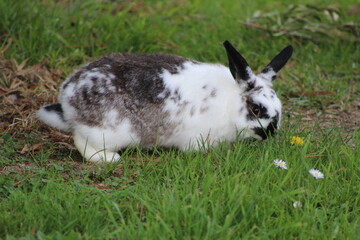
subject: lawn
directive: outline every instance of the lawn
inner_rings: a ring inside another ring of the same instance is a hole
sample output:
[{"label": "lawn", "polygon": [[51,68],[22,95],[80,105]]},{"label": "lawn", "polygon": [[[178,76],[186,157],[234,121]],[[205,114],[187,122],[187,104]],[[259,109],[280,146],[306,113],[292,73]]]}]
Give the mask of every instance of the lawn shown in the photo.
[{"label": "lawn", "polygon": [[[360,234],[360,94],[360,7],[355,0],[329,1],[293,1],[293,5],[284,2],[267,0],[255,1],[182,0],[170,1],[93,1],[41,0],[24,1],[2,0],[0,7],[0,239],[9,239],[357,239]],[[79,66],[106,54],[116,52],[163,52],[179,55],[200,61],[227,64],[226,54],[222,44],[225,39],[234,44],[255,71],[261,70],[275,54],[290,43],[294,48],[294,54],[275,82],[275,88],[284,105],[282,127],[276,136],[264,141],[252,141],[240,140],[231,145],[223,144],[206,152],[182,152],[175,150],[154,149],[150,151],[130,148],[123,150],[121,161],[107,164],[86,163],[74,147],[71,136],[47,127],[34,119],[34,113],[42,104],[55,103],[60,83]],[[314,168],[325,174],[323,178],[314,178],[308,171]],[[275,159],[286,161],[287,169],[282,169],[274,164]],[[293,137],[299,137],[303,142],[292,142]]]}]

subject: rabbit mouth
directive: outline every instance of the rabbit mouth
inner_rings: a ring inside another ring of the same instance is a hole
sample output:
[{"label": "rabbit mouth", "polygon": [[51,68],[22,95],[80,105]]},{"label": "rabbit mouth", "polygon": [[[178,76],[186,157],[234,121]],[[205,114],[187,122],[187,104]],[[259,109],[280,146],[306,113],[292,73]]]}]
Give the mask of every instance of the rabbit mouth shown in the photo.
[{"label": "rabbit mouth", "polygon": [[275,135],[276,131],[278,128],[278,121],[276,117],[268,126],[266,129],[262,127],[257,127],[253,128],[254,133],[262,138],[262,140],[266,140],[269,136],[271,136]]}]

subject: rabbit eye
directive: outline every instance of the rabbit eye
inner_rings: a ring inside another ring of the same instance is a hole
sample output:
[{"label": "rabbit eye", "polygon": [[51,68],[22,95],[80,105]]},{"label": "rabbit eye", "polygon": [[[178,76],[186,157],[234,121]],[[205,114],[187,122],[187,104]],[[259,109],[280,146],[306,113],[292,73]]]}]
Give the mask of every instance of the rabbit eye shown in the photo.
[{"label": "rabbit eye", "polygon": [[247,105],[248,113],[247,117],[249,120],[262,119],[267,119],[271,117],[268,115],[266,107],[265,108],[262,104],[258,104],[254,102],[250,97],[248,100],[247,98]]}]

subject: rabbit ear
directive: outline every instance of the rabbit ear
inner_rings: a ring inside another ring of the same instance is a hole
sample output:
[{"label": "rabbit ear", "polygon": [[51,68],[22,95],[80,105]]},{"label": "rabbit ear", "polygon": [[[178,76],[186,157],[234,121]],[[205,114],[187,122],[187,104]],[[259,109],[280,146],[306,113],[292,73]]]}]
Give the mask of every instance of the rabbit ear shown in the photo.
[{"label": "rabbit ear", "polygon": [[290,45],[285,48],[277,55],[273,58],[269,64],[262,70],[261,75],[266,78],[272,80],[270,81],[274,81],[276,77],[277,73],[287,62],[290,58],[293,52],[293,47]]},{"label": "rabbit ear", "polygon": [[239,83],[242,81],[246,81],[250,78],[253,73],[252,73],[251,69],[246,61],[240,54],[231,44],[229,41],[225,41],[223,44],[226,50],[229,62],[229,68],[235,80]]}]

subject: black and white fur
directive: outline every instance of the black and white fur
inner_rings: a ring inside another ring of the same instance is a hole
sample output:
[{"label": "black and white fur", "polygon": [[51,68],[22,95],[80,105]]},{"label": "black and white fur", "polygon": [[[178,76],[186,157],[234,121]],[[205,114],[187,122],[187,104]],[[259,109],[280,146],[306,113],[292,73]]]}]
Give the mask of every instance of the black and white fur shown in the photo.
[{"label": "black and white fur", "polygon": [[87,64],[76,71],[62,84],[59,96],[59,103],[44,106],[37,113],[38,118],[49,126],[72,133],[75,145],[83,156],[90,161],[117,161],[120,157],[118,151],[129,146],[136,146],[147,148],[155,146],[176,147],[182,150],[213,146],[222,141],[234,142],[238,137],[245,138],[265,139],[279,128],[281,116],[281,103],[273,89],[273,82],[277,73],[291,57],[293,49],[290,45],[284,49],[257,76],[252,72],[246,61],[229,42],[225,40],[224,44],[229,60],[229,68],[219,64],[203,63],[182,57],[165,54],[135,54],[125,53],[113,54]]}]

